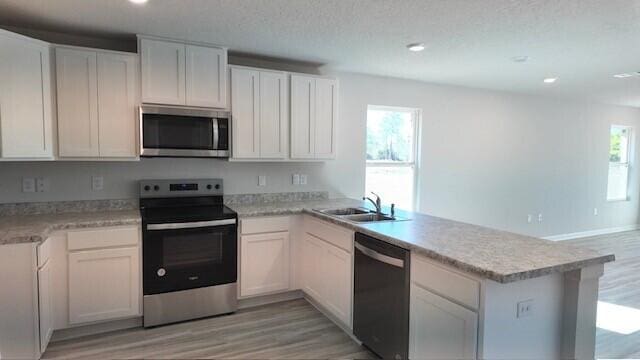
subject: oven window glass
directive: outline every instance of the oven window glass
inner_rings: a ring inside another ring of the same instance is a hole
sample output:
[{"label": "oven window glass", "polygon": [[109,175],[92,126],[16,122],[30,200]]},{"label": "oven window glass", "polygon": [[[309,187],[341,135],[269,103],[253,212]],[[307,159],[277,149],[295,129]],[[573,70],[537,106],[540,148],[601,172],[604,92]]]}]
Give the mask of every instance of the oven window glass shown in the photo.
[{"label": "oven window glass", "polygon": [[154,114],[143,114],[143,148],[150,148],[188,149],[199,150],[213,150],[213,126],[210,118],[202,117],[196,117]]},{"label": "oven window glass", "polygon": [[220,265],[223,261],[223,234],[219,233],[194,233],[192,234],[185,234],[166,236],[163,239],[163,264],[166,269],[176,269]]}]

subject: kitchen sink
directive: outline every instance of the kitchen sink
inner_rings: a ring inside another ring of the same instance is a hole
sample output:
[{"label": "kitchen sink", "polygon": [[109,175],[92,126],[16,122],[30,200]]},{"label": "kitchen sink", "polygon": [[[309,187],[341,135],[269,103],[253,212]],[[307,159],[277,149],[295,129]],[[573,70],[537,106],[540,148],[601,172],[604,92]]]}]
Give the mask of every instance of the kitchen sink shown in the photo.
[{"label": "kitchen sink", "polygon": [[372,213],[368,213],[366,214],[359,214],[349,215],[343,216],[344,219],[352,221],[361,223],[368,222],[391,221],[399,220],[398,218],[382,214]]},{"label": "kitchen sink", "polygon": [[356,208],[351,207],[347,208],[331,209],[321,210],[317,210],[320,212],[328,215],[343,216],[351,215],[364,214],[369,214],[370,212],[369,210],[361,208]]},{"label": "kitchen sink", "polygon": [[348,208],[325,209],[316,209],[315,211],[341,219],[357,223],[385,222],[388,221],[398,221],[409,220],[406,218],[402,218],[385,214],[380,214],[366,208],[352,207],[346,207]]}]

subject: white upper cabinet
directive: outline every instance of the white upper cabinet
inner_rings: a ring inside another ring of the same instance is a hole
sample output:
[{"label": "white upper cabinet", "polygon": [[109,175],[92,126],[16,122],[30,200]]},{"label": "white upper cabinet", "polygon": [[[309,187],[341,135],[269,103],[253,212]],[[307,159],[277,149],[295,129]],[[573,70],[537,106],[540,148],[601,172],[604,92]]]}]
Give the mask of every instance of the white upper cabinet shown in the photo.
[{"label": "white upper cabinet", "polygon": [[227,50],[219,47],[190,44],[174,41],[170,41],[140,37],[139,45],[141,60],[142,102],[149,103],[201,107],[223,108],[227,106],[226,84],[227,58]]},{"label": "white upper cabinet", "polygon": [[337,119],[337,90],[338,85],[336,79],[331,79],[299,75],[291,75],[291,159],[335,159],[335,131]]},{"label": "white upper cabinet", "polygon": [[50,64],[50,48],[48,44],[2,30],[0,32],[0,157],[9,159],[30,158],[53,158],[51,83]]},{"label": "white upper cabinet", "polygon": [[288,114],[287,107],[287,74],[283,72],[269,71],[240,67],[231,67],[231,102],[233,134],[233,158],[240,159],[284,159],[287,155]]},{"label": "white upper cabinet", "polygon": [[311,159],[315,157],[314,150],[315,141],[313,139],[313,128],[315,121],[315,79],[310,77],[294,75],[291,76],[291,157],[298,159]]},{"label": "white upper cabinet", "polygon": [[140,42],[141,72],[142,92],[142,103],[149,103],[181,105],[186,105],[185,84],[185,45],[181,43],[155,40],[143,38]]},{"label": "white upper cabinet", "polygon": [[332,79],[318,79],[314,80],[316,85],[315,98],[316,102],[315,107],[314,148],[315,159],[331,159],[335,158],[335,130],[337,115],[337,82]]},{"label": "white upper cabinet", "polygon": [[97,54],[98,102],[99,156],[104,157],[135,157],[137,153],[136,145],[137,141],[137,104],[138,100],[137,83],[137,59],[136,55],[103,53]]},{"label": "white upper cabinet", "polygon": [[97,157],[110,158],[131,158],[137,155],[136,146],[137,142],[136,111],[138,99],[136,83],[137,77],[137,56],[132,54],[98,51],[86,49],[58,47],[56,53],[57,93],[59,156],[75,158]]},{"label": "white upper cabinet", "polygon": [[98,133],[97,82],[97,55],[95,51],[64,48],[56,48],[57,99],[58,123],[59,157],[99,157]]},{"label": "white upper cabinet", "polygon": [[190,106],[224,108],[227,106],[226,101],[226,82],[227,54],[225,49],[190,45],[186,45],[186,105]]},{"label": "white upper cabinet", "polygon": [[260,158],[259,139],[260,128],[259,119],[259,72],[252,70],[241,68],[231,68],[231,99],[232,121],[232,154],[233,158]]}]

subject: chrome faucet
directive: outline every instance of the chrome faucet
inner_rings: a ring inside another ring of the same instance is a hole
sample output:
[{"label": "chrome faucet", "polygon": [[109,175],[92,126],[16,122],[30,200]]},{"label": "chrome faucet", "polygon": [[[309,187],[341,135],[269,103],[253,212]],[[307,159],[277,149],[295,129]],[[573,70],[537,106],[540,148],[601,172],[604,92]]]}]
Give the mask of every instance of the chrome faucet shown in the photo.
[{"label": "chrome faucet", "polygon": [[377,197],[375,201],[369,197],[363,197],[362,200],[367,200],[371,202],[375,206],[377,215],[378,214],[382,214],[381,207],[381,200],[380,196],[373,192],[370,193]]}]

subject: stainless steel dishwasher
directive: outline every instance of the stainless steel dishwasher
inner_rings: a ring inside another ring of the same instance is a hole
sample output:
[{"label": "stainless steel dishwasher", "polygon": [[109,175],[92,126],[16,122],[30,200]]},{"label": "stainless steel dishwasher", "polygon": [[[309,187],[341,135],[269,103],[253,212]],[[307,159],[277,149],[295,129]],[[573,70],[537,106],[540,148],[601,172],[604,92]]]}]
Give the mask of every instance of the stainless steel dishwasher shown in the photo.
[{"label": "stainless steel dishwasher", "polygon": [[353,327],[355,336],[367,347],[383,359],[408,359],[409,318],[409,276],[410,256],[407,250],[360,233],[355,233],[354,284],[354,310]]}]

